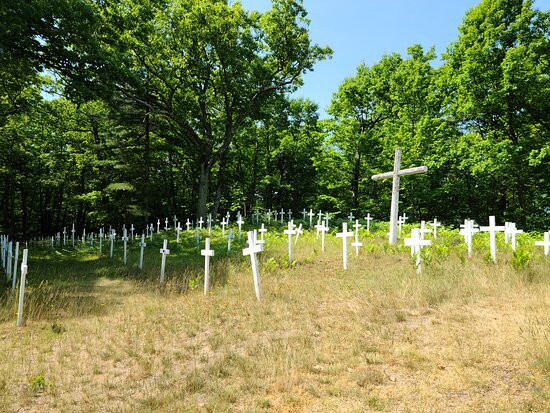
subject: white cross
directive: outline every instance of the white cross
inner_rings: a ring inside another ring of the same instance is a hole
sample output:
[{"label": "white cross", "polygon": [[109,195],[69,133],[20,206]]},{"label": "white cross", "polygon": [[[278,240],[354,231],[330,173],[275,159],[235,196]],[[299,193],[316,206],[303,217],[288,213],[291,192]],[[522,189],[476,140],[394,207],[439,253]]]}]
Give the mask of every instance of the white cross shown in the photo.
[{"label": "white cross", "polygon": [[473,235],[477,232],[479,232],[479,227],[475,225],[474,220],[465,219],[464,224],[460,225],[460,235],[462,235],[468,248],[468,256],[472,257],[471,256],[472,252],[472,243]]},{"label": "white cross", "polygon": [[307,212],[305,208],[304,208],[302,212],[303,216],[303,221],[305,221],[305,219]]},{"label": "white cross", "polygon": [[287,213],[288,215],[288,219],[291,220],[292,220],[292,211],[290,208]]},{"label": "white cross", "polygon": [[284,230],[284,234],[288,235],[288,247],[289,265],[293,264],[292,263],[292,236],[297,233],[294,229],[294,225],[292,221],[288,221],[288,225],[286,230]]},{"label": "white cross", "polygon": [[433,233],[434,239],[437,239],[437,227],[442,225],[437,220],[437,218],[434,218],[433,222],[429,223],[428,224],[432,226],[433,230]]},{"label": "white cross", "polygon": [[169,221],[167,217],[165,219],[165,228],[164,228],[166,232],[168,229],[168,221]]},{"label": "white cross", "polygon": [[111,230],[110,237],[110,257],[111,259],[113,255],[114,241],[116,235],[114,230]]},{"label": "white cross", "polygon": [[145,235],[142,233],[141,241],[139,245],[140,247],[139,270],[140,269],[141,271],[143,267],[143,263],[144,249],[146,246],[145,239]]},{"label": "white cross", "polygon": [[317,215],[318,215],[318,219],[319,221],[322,220],[322,215],[323,215],[321,210],[320,210]]},{"label": "white cross", "polygon": [[228,234],[226,237],[228,241],[228,253],[231,249],[231,239],[234,238],[231,227],[230,229],[229,227]]},{"label": "white cross", "polygon": [[163,240],[163,248],[160,249],[160,253],[162,256],[161,261],[161,265],[160,282],[164,284],[165,273],[166,255],[170,255],[170,251],[167,247],[167,241],[168,243],[167,239]]},{"label": "white cross", "polygon": [[63,245],[66,245],[66,227],[64,227],[63,234]]},{"label": "white cross", "polygon": [[27,262],[28,254],[28,250],[26,247],[23,251],[20,280],[19,295],[18,310],[17,325],[18,327],[23,325],[23,308],[25,285],[26,281],[26,277],[28,270]]},{"label": "white cross", "polygon": [[135,229],[133,224],[132,222],[130,230],[131,232],[131,239],[133,242],[134,238],[134,231]]},{"label": "white cross", "polygon": [[99,233],[99,253],[101,256],[102,252],[102,247],[103,233],[103,228],[100,228]]},{"label": "white cross", "polygon": [[390,214],[390,225],[389,240],[390,244],[395,244],[397,241],[397,236],[399,192],[400,177],[413,174],[423,173],[427,172],[428,168],[424,166],[400,170],[401,158],[401,148],[397,147],[395,152],[394,165],[394,170],[391,172],[374,175],[372,177],[373,180],[377,180],[389,178],[393,178],[391,207]]},{"label": "white cross", "polygon": [[364,243],[360,242],[359,241],[359,235],[358,231],[361,226],[362,226],[357,219],[356,222],[353,226],[355,229],[355,239],[353,243],[352,242],[352,246],[354,246],[356,250],[356,255],[360,254],[359,253],[359,247],[362,247]]},{"label": "white cross", "polygon": [[348,219],[349,221],[353,221],[354,217],[355,218],[352,212],[350,212],[349,216],[348,214]]},{"label": "white cross", "polygon": [[210,284],[209,270],[210,264],[210,257],[214,256],[214,250],[210,249],[210,238],[207,237],[205,240],[205,249],[201,250],[201,255],[205,257],[205,267],[204,290],[205,296],[208,292]]},{"label": "white cross", "polygon": [[413,228],[410,238],[405,238],[404,243],[406,246],[410,246],[411,250],[411,255],[416,257],[416,270],[419,275],[422,271],[421,262],[421,247],[431,245],[432,241],[430,240],[425,240],[421,238],[420,228]]},{"label": "white cross", "polygon": [[190,230],[191,223],[188,217],[185,225],[186,225],[187,232],[188,231]]},{"label": "white cross", "polygon": [[495,216],[489,216],[489,226],[484,226],[479,229],[485,232],[489,232],[490,238],[490,250],[492,259],[496,264],[496,232],[501,232],[505,230],[505,226],[495,226]]},{"label": "white cross", "polygon": [[175,230],[176,228],[177,221],[177,217],[175,214],[173,217],[174,227]]},{"label": "white cross", "polygon": [[202,229],[202,225],[204,222],[202,216],[201,216],[199,220],[197,222],[199,225],[199,229],[203,230]]},{"label": "white cross", "polygon": [[259,209],[256,209],[256,222],[258,225],[260,218],[260,216]]},{"label": "white cross", "polygon": [[84,227],[83,231],[82,240],[83,245],[85,242],[86,231]]},{"label": "white cross", "polygon": [[284,209],[282,208],[280,212],[280,222],[283,223],[284,217]]},{"label": "white cross", "polygon": [[241,219],[243,218],[239,216],[238,221],[237,219],[238,229],[238,233],[240,239],[241,236],[241,228],[244,223],[246,223]]},{"label": "white cross", "polygon": [[123,259],[125,266],[127,262],[127,242],[128,240],[127,231],[125,227],[123,230],[123,235],[122,239],[124,242],[124,259]]},{"label": "white cross", "polygon": [[367,220],[367,231],[370,232],[370,221],[374,219],[370,216],[370,213],[368,213],[366,217],[365,218],[366,222]]},{"label": "white cross", "polygon": [[75,228],[75,226],[73,222],[72,227],[72,231],[71,229],[72,235],[72,245],[74,248],[75,231],[76,233]]},{"label": "white cross", "polygon": [[272,212],[271,214],[271,209],[269,209],[267,213],[268,223],[269,226],[270,224],[271,218]]},{"label": "white cross", "polygon": [[150,239],[152,242],[153,238],[154,226],[152,222],[150,225],[150,231],[149,236],[150,234]]},{"label": "white cross", "polygon": [[544,240],[542,241],[536,241],[535,244],[536,246],[540,246],[544,247],[544,255],[547,256],[549,255],[550,251],[550,231],[546,231],[548,232],[544,232]]},{"label": "white cross", "polygon": [[253,231],[249,231],[247,235],[248,235],[248,247],[243,249],[243,256],[250,256],[255,288],[256,297],[259,301],[261,298],[261,289],[260,276],[256,254],[257,254],[263,251],[263,244],[256,244],[254,236]]},{"label": "white cross", "polygon": [[157,234],[161,233],[160,232],[160,219],[158,219],[157,222]]},{"label": "white cross", "polygon": [[177,243],[179,243],[180,239],[180,232],[182,229],[181,224],[182,223],[178,222],[176,227],[175,227],[177,234]]},{"label": "white cross", "polygon": [[226,235],[225,234],[225,226],[227,225],[227,221],[226,223],[225,218],[222,218],[221,224],[222,228],[222,236]]},{"label": "white cross", "polygon": [[322,221],[319,231],[321,232],[322,246],[322,251],[325,251],[325,232],[326,234],[329,230],[329,227],[325,225],[325,221]]},{"label": "white cross", "polygon": [[422,220],[421,222],[421,226],[419,232],[420,230],[420,236],[422,240],[425,239],[425,234],[428,233],[432,232],[432,229],[430,229],[426,228],[426,222]]},{"label": "white cross", "polygon": [[342,232],[336,234],[337,239],[338,238],[342,238],[343,244],[343,269],[346,270],[347,268],[347,256],[348,254],[347,249],[348,245],[347,238],[354,236],[354,233],[349,231],[348,230],[347,226],[347,222],[343,222],[342,225]]},{"label": "white cross", "polygon": [[512,250],[516,252],[516,234],[523,233],[523,230],[518,230],[515,223],[509,223],[509,225],[508,232],[510,237]]},{"label": "white cross", "polygon": [[208,231],[209,231],[209,235],[210,237],[211,233],[212,220],[210,212],[207,219]]},{"label": "white cross", "polygon": [[296,236],[295,240],[294,245],[296,245],[299,238],[299,236],[303,234],[302,225],[302,223],[301,222],[296,230]]},{"label": "white cross", "polygon": [[264,235],[267,231],[266,227],[265,229],[263,222],[262,225],[260,229],[257,231],[259,231],[261,235],[261,239],[256,241],[257,244],[265,244],[265,240]]},{"label": "white cross", "polygon": [[311,208],[308,214],[309,218],[309,226],[311,230],[312,224],[312,217],[315,216],[315,215],[312,210]]}]

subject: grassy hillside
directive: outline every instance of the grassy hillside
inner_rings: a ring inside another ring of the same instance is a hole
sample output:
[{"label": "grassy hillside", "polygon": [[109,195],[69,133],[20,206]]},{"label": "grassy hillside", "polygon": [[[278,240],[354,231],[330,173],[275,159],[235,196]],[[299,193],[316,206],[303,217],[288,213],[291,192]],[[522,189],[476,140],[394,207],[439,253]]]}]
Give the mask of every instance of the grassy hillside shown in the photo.
[{"label": "grassy hillside", "polygon": [[24,328],[15,328],[16,304],[8,289],[0,299],[0,411],[292,411],[542,411],[550,409],[550,264],[528,234],[519,236],[519,253],[514,255],[501,242],[497,265],[487,261],[488,245],[484,236],[476,234],[475,255],[469,260],[457,232],[441,230],[436,244],[427,250],[423,274],[416,275],[408,249],[387,247],[383,228],[376,234],[361,233],[365,246],[357,258],[350,248],[349,270],[342,271],[341,240],[329,235],[324,253],[314,233],[306,233],[298,242],[291,267],[286,261],[286,237],[269,232],[265,252],[260,255],[263,301],[256,301],[249,261],[240,253],[246,239],[234,240],[232,255],[227,254],[225,241],[217,229],[212,240],[216,253],[212,261],[213,287],[208,297],[202,292],[202,259],[190,234],[183,236],[179,247],[171,233],[166,286],[159,286],[161,236],[147,247],[143,274],[137,268],[138,252],[137,241],[132,244],[128,266],[123,266],[121,247],[117,245],[114,259],[98,255],[97,244],[72,250],[31,244]]}]

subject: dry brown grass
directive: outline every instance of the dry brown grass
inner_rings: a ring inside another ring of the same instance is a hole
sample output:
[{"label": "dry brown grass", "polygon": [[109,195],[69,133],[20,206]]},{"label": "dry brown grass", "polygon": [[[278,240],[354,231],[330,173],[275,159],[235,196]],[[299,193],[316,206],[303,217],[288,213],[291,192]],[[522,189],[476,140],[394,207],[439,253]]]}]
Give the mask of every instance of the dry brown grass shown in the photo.
[{"label": "dry brown grass", "polygon": [[200,286],[183,294],[174,273],[166,289],[160,290],[154,282],[100,277],[80,295],[94,301],[89,312],[70,307],[55,321],[45,316],[29,320],[24,328],[16,329],[13,321],[0,323],[0,411],[275,411],[279,412],[450,411],[549,411],[550,407],[550,274],[548,261],[534,258],[526,269],[516,270],[504,258],[495,266],[478,257],[465,262],[453,254],[440,259],[435,257],[420,277],[416,275],[406,251],[384,251],[383,240],[376,240],[372,251],[350,259],[348,272],[341,271],[340,240],[329,239],[327,253],[318,252],[314,234],[305,236],[295,252],[296,267],[283,269],[284,243],[275,242],[261,260],[263,299],[259,304],[254,297],[252,278],[247,262],[225,262],[213,273],[227,276],[226,284],[218,283],[206,298]]}]

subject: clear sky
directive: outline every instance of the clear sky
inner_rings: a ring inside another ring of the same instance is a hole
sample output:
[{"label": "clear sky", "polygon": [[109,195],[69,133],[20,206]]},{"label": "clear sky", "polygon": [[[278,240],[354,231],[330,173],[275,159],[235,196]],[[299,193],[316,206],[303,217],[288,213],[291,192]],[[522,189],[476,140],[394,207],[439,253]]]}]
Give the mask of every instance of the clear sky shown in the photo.
[{"label": "clear sky", "polygon": [[[304,85],[295,93],[295,97],[307,97],[319,104],[321,116],[325,116],[325,109],[329,104],[332,96],[343,79],[354,74],[357,66],[362,63],[371,64],[379,60],[382,55],[397,52],[404,55],[408,46],[419,42],[426,50],[433,45],[438,56],[445,51],[447,45],[458,37],[458,28],[466,11],[477,4],[480,0],[303,0],[311,21],[310,32],[312,40],[322,46],[329,45],[334,53],[331,59],[316,64],[313,71],[304,77]],[[240,0],[245,8],[264,11],[270,8],[270,0]],[[535,0],[535,7],[544,10],[550,9],[550,0]]]}]

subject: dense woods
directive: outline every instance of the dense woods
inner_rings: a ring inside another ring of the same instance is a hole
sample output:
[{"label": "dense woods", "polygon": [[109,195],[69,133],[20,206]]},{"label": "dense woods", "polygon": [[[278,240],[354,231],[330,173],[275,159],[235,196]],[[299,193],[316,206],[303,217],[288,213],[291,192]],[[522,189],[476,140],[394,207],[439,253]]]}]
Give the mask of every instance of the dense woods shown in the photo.
[{"label": "dense woods", "polygon": [[300,86],[303,74],[313,69],[316,62],[330,58],[331,48],[314,44],[309,37],[307,13],[300,0],[274,0],[270,12],[245,11],[240,3],[221,0],[49,0],[1,2],[0,10],[0,232],[26,237],[56,232],[74,221],[78,227],[151,221],[164,216],[195,217],[241,210],[290,208],[295,212],[309,207],[346,215],[351,211],[387,220],[390,198],[388,182],[370,180],[372,174],[391,170],[395,146],[403,147],[403,167],[428,165],[428,173],[402,181],[401,210],[416,219],[436,218],[454,226],[466,217],[484,221],[487,215],[516,222],[528,230],[550,227],[550,14],[523,0],[484,0],[465,15],[457,37],[437,63],[434,50],[411,44],[406,55],[388,54],[373,65],[359,65],[354,76],[343,80],[334,94],[326,119],[320,119],[317,105],[308,99],[295,99],[290,94]]}]

